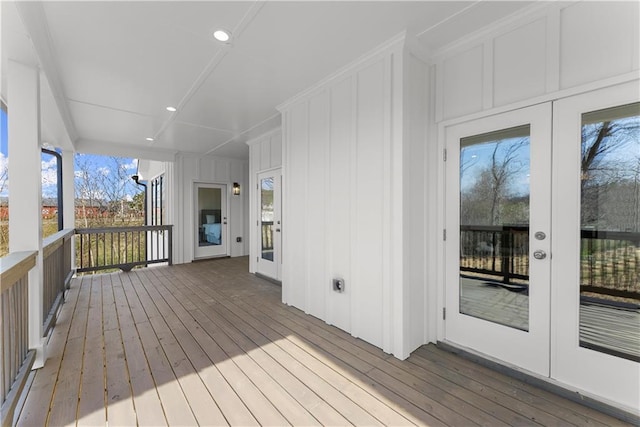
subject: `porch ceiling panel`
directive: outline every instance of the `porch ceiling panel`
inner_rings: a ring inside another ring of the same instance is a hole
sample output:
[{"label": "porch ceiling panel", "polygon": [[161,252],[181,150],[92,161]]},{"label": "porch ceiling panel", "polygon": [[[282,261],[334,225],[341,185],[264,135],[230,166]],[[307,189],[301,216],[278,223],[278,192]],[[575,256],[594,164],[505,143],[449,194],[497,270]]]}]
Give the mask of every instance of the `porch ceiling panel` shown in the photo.
[{"label": "porch ceiling panel", "polygon": [[[176,105],[211,58],[222,48],[207,37],[207,28],[194,28],[189,30],[173,23],[167,7],[174,5],[160,2],[147,5],[134,2],[81,2],[73,6],[73,13],[69,13],[70,7],[65,3],[48,2],[44,5],[58,57],[60,69],[67,98],[107,107],[163,117],[169,115],[164,108],[169,105]],[[209,2],[182,8],[190,15],[180,14],[175,6],[170,9],[178,16],[177,23],[201,14],[211,15]],[[241,5],[236,12],[221,20],[226,23],[234,22],[246,7]]]},{"label": "porch ceiling panel", "polygon": [[192,125],[180,122],[172,122],[157,140],[153,142],[153,147],[165,148],[170,149],[175,148],[182,152],[203,153],[227,141],[233,137],[233,133],[224,130]]},{"label": "porch ceiling panel", "polygon": [[[528,1],[478,1],[471,4],[467,5],[446,19],[432,26],[425,26],[422,31],[417,33],[419,41],[425,46],[432,49],[436,49],[444,46],[461,37],[465,34],[469,34],[488,26],[497,20],[505,17],[516,12],[526,6],[528,6],[534,2]],[[461,35],[461,28],[464,31]]]},{"label": "porch ceiling panel", "polygon": [[[72,123],[70,141],[111,141],[119,147],[128,146],[136,150],[164,149],[247,157],[246,140],[278,123],[276,106],[401,32],[417,36],[426,47],[436,49],[529,5],[528,1],[503,2],[455,1],[382,1],[370,2],[348,1],[239,2],[161,1],[141,2],[95,1],[44,1],[37,7],[16,7],[13,2],[3,1],[2,69],[6,69],[6,58],[22,58],[22,62],[39,62],[34,52],[47,57],[38,59],[45,73],[54,75],[51,89],[57,103],[70,113],[65,122]],[[213,39],[212,32],[220,28],[231,30],[232,38],[230,44],[220,44]],[[173,114],[164,110],[169,105],[179,107],[179,112]],[[149,135],[157,138],[153,145],[144,139]],[[2,73],[2,93],[6,95],[6,83]],[[52,131],[53,139],[59,138],[59,132]]]},{"label": "porch ceiling panel", "polygon": [[145,138],[153,133],[162,123],[162,119],[156,116],[144,115],[136,112],[119,110],[98,105],[68,100],[68,103],[79,133],[83,139],[122,142],[134,145],[144,146]]}]

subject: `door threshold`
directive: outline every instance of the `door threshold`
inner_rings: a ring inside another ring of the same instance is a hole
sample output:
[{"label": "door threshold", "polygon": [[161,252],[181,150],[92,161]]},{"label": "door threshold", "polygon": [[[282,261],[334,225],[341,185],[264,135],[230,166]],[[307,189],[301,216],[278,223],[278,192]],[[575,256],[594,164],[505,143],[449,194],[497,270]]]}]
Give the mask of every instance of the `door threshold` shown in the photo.
[{"label": "door threshold", "polygon": [[278,280],[262,274],[257,272],[253,274],[259,278],[270,282],[277,285],[282,286],[282,282]]},{"label": "door threshold", "polygon": [[439,348],[464,358],[472,362],[503,374],[516,379],[540,389],[557,395],[603,413],[619,419],[633,425],[640,425],[640,414],[633,413],[631,409],[619,406],[613,402],[607,401],[581,390],[573,388],[561,382],[521,369],[514,365],[506,363],[474,351],[471,349],[446,341],[438,341],[436,344]]},{"label": "door threshold", "polygon": [[221,259],[231,258],[230,257],[229,255],[221,255],[219,256],[202,257],[194,258],[192,261],[192,263],[198,262],[209,261]]}]

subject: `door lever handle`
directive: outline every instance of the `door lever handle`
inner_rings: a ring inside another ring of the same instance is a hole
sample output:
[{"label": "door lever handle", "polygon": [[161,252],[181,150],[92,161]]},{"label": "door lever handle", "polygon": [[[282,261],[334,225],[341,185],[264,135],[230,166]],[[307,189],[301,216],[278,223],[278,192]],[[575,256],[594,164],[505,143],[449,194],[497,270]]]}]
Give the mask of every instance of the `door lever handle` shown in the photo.
[{"label": "door lever handle", "polygon": [[533,252],[533,257],[538,260],[542,260],[546,258],[547,256],[546,252],[542,250],[537,250]]}]

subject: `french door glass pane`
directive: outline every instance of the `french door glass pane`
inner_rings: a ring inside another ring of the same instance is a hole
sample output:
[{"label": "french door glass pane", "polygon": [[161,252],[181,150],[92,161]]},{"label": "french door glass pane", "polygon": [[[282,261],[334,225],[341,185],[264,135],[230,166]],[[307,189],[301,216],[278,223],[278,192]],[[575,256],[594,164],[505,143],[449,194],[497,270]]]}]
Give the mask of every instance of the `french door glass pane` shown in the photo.
[{"label": "french door glass pane", "polygon": [[273,261],[274,259],[273,237],[274,229],[274,178],[272,177],[261,179],[261,258],[266,260]]},{"label": "french door glass pane", "polygon": [[522,330],[529,331],[529,222],[530,126],[526,125],[460,139],[460,313],[472,316]]},{"label": "french door glass pane", "polygon": [[582,114],[581,173],[580,331],[580,346],[633,360],[640,361],[640,125],[640,102],[628,105]]},{"label": "french door glass pane", "polygon": [[222,214],[221,210],[222,200],[222,192],[220,188],[208,188],[198,187],[198,231],[199,239],[198,244],[200,247],[207,246],[217,246],[222,244]]}]

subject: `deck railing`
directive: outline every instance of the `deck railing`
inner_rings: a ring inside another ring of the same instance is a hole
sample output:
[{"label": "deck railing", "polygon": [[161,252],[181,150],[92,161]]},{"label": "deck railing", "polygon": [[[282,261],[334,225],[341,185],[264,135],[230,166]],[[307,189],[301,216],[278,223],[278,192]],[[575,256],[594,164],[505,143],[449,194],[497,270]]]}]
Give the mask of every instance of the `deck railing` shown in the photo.
[{"label": "deck railing", "polygon": [[474,226],[461,226],[460,237],[461,250],[460,267],[462,271],[490,276],[506,284],[528,280],[529,270],[528,248],[529,244],[529,228],[525,226]]},{"label": "deck railing", "polygon": [[[603,231],[583,229],[581,233],[581,291],[616,297],[629,298],[640,300],[640,233]],[[460,270],[471,276],[497,281],[507,284],[526,284],[529,277],[529,228],[525,226],[461,226],[460,235]]]},{"label": "deck railing", "polygon": [[29,351],[29,309],[28,286],[28,273],[36,264],[37,251],[15,252],[0,259],[0,400],[1,404],[0,415],[3,427],[11,424],[15,408],[35,358],[35,351]]},{"label": "deck railing", "polygon": [[262,250],[273,250],[273,227],[274,221],[261,221],[261,246]]},{"label": "deck railing", "polygon": [[46,238],[43,243],[43,335],[46,336],[55,323],[57,310],[64,300],[64,293],[68,286],[74,273],[71,262],[72,252],[72,237],[74,233],[73,229],[64,230]]},{"label": "deck railing", "polygon": [[172,225],[162,225],[160,226],[144,226],[122,227],[92,228],[76,229],[76,266],[78,272],[88,272],[101,270],[118,269],[129,272],[133,267],[158,263],[165,263],[172,264]]}]

